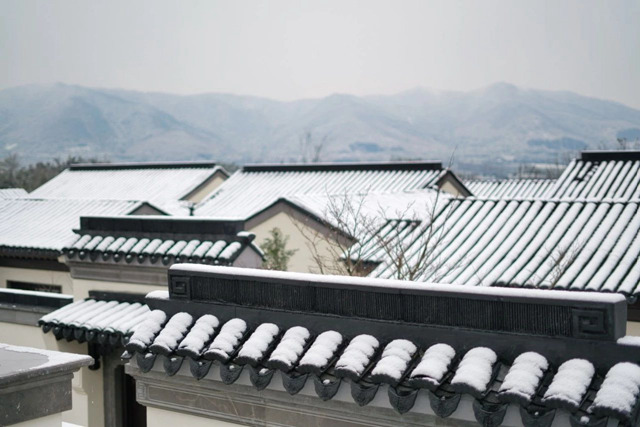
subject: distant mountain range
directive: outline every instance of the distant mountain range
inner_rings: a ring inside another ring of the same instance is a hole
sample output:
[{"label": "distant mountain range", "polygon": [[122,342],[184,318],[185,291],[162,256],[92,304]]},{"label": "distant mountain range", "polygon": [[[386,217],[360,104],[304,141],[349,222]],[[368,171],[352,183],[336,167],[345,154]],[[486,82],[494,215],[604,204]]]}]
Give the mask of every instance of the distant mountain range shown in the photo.
[{"label": "distant mountain range", "polygon": [[107,158],[114,161],[211,159],[229,162],[268,162],[298,161],[312,150],[302,148],[303,135],[311,133],[309,146],[323,145],[319,154],[320,160],[331,161],[410,159],[448,159],[454,151],[457,162],[487,170],[497,165],[515,165],[521,162],[555,162],[561,153],[588,148],[614,147],[617,136],[633,140],[640,138],[640,111],[618,103],[585,97],[573,93],[522,89],[509,84],[499,83],[480,90],[468,92],[445,92],[416,89],[394,95],[370,96],[332,95],[324,98],[284,102],[255,97],[220,94],[207,94],[187,96],[119,90],[99,89],[61,84],[21,86],[0,91],[0,157],[16,152],[24,162],[76,155]]}]

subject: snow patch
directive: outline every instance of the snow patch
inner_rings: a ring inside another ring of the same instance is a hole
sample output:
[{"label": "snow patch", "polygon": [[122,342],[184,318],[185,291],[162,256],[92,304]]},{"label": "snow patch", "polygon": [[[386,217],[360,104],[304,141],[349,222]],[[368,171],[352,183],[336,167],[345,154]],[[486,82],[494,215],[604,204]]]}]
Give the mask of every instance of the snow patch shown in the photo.
[{"label": "snow patch", "polygon": [[147,293],[145,298],[154,299],[168,300],[169,298],[169,292],[165,290],[157,290]]}]

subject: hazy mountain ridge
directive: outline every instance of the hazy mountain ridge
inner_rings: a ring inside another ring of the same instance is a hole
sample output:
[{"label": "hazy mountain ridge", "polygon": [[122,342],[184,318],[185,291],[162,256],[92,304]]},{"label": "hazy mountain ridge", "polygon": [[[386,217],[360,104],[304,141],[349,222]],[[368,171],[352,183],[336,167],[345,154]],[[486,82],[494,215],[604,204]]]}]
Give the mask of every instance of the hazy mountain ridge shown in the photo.
[{"label": "hazy mountain ridge", "polygon": [[472,92],[439,92],[417,89],[396,94],[359,97],[350,95],[332,95],[324,98],[284,102],[255,97],[215,94],[185,96],[120,90],[98,89],[60,84],[23,86],[0,91],[0,156],[16,152],[25,162],[69,155],[102,156],[115,160],[181,160],[212,159],[237,162],[294,161],[301,158],[300,139],[307,130],[313,133],[314,143],[326,139],[321,155],[322,160],[386,160],[392,158],[448,158],[455,147],[457,160],[465,163],[534,162],[556,161],[559,151],[614,145],[616,136],[640,136],[640,111],[613,102],[584,97],[573,93],[527,90],[503,83]]}]

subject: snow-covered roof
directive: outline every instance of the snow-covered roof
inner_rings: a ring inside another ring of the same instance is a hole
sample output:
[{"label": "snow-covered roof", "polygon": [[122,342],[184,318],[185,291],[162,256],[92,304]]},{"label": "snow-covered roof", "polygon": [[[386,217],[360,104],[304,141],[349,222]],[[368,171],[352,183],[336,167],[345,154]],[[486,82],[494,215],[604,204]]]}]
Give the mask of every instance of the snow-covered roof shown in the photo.
[{"label": "snow-covered roof", "polygon": [[640,198],[640,151],[586,151],[581,153],[580,158],[572,161],[566,168],[561,175],[545,194],[546,198],[566,198],[577,199],[584,198],[636,200]]},{"label": "snow-covered roof", "polygon": [[246,166],[234,174],[212,193],[196,210],[196,215],[213,217],[246,219],[268,207],[278,199],[291,196],[329,195],[342,194],[361,194],[371,192],[386,193],[407,191],[433,187],[447,171],[442,169],[440,163],[424,162],[391,162],[389,163],[359,163],[353,164],[345,163],[294,165],[276,165]]},{"label": "snow-covered roof", "polygon": [[180,163],[138,163],[73,165],[32,192],[30,197],[45,198],[137,200],[145,200],[170,212],[181,211],[176,203],[197,189],[216,173],[227,175],[223,168],[213,163],[178,162]]},{"label": "snow-covered roof", "polygon": [[224,238],[214,239],[204,237],[190,238],[167,237],[146,235],[139,236],[110,234],[80,234],[74,244],[64,247],[63,252],[69,260],[75,261],[100,262],[117,262],[143,264],[161,264],[168,265],[178,262],[186,262],[228,265],[232,265],[235,259],[249,246],[258,251],[251,243],[255,235],[241,232]]},{"label": "snow-covered roof", "polygon": [[27,191],[21,188],[3,188],[5,189],[0,189],[0,199],[12,199],[17,198],[24,197],[28,195]]},{"label": "snow-covered roof", "polygon": [[145,204],[144,202],[125,200],[85,200],[51,199],[20,198],[0,200],[0,251],[5,255],[19,254],[26,251],[53,251],[57,252],[67,245],[73,243],[77,237],[72,230],[80,226],[80,216],[101,214],[110,215],[126,215],[134,212]]},{"label": "snow-covered roof", "polygon": [[81,342],[98,343],[108,347],[117,347],[122,345],[121,340],[131,335],[146,317],[150,310],[146,304],[138,302],[127,302],[116,300],[103,300],[92,298],[88,298],[69,304],[42,317],[38,322],[45,333],[51,331],[59,339],[64,338]]},{"label": "snow-covered roof", "polygon": [[[466,285],[528,287],[609,292],[617,292],[627,295],[640,295],[640,203],[632,201],[602,201],[598,200],[550,201],[530,199],[451,199],[432,223],[418,230],[413,230],[399,236],[410,264],[422,256],[424,268],[418,280]],[[370,249],[367,253],[372,262],[382,262],[372,271],[371,276],[385,278],[397,277],[397,270],[387,251]],[[378,248],[382,246],[374,241],[370,245]]]},{"label": "snow-covered roof", "polygon": [[[179,266],[172,269],[183,280],[192,273],[200,281],[197,288],[192,281],[188,298],[182,289],[171,294],[170,298],[146,299],[152,312],[130,339],[123,357],[132,360],[143,375],[153,369],[155,376],[164,371],[169,376],[192,376],[204,383],[221,379],[224,384],[234,384],[243,374],[257,390],[282,387],[292,395],[300,394],[307,382],[313,382],[315,394],[325,401],[350,394],[357,404],[378,406],[382,392],[388,393],[390,405],[402,414],[429,404],[437,416],[455,418],[461,396],[470,395],[475,401],[475,418],[483,425],[499,425],[510,405],[520,405],[521,422],[524,426],[550,425],[554,418],[595,421],[608,418],[635,425],[640,407],[640,381],[637,377],[637,357],[630,363],[625,361],[635,350],[610,338],[605,342],[589,337],[568,341],[552,332],[547,335],[530,334],[519,329],[517,333],[495,333],[502,325],[520,317],[529,318],[529,307],[521,304],[528,294],[546,294],[535,290],[518,290],[521,300],[513,306],[502,296],[486,301],[473,318],[478,331],[476,335],[462,326],[436,327],[444,316],[455,325],[463,313],[447,312],[448,302],[438,298],[447,294],[431,294],[434,305],[423,305],[416,299],[404,306],[402,292],[392,293],[398,282],[376,281],[379,289],[367,288],[367,279],[358,279],[194,266]],[[305,290],[315,289],[313,301],[287,288],[287,301],[279,301],[277,307],[261,305],[293,282]],[[360,302],[355,311],[345,310],[329,289]],[[424,320],[397,318],[390,313],[394,308],[404,312],[416,309]],[[568,303],[588,310],[575,293],[562,293]],[[532,312],[540,324],[553,324],[557,319]],[[563,302],[547,300],[541,307],[564,307]],[[621,378],[625,369],[633,375],[628,379]],[[411,293],[411,283],[405,283],[404,292]],[[377,293],[377,297],[363,298],[367,292]],[[601,304],[618,304],[619,297]],[[224,275],[233,280],[233,293]]]},{"label": "snow-covered roof", "polygon": [[474,196],[480,198],[520,198],[543,197],[551,186],[556,182],[552,179],[536,179],[514,178],[512,179],[499,179],[477,180],[465,180],[464,183]]}]

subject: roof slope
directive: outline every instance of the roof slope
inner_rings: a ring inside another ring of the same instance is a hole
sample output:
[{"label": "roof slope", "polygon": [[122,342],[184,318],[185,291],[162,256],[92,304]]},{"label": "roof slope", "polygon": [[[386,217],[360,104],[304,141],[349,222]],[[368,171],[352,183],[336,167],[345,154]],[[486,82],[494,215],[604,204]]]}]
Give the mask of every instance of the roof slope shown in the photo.
[{"label": "roof slope", "polygon": [[[626,295],[640,295],[640,202],[586,200],[568,201],[473,199],[459,200],[453,199],[430,226],[400,236],[413,263],[425,243],[424,236],[438,236],[429,252],[429,264],[419,279],[423,281],[485,286],[498,285],[612,292],[619,292]],[[370,275],[383,278],[396,277],[396,270],[385,253],[379,253],[370,260],[381,263]]]},{"label": "roof slope", "polygon": [[224,170],[220,167],[212,163],[185,163],[160,163],[76,165],[64,171],[32,192],[30,196],[41,198],[138,200],[147,200],[160,207],[164,207],[162,202],[179,200],[188,195],[214,174]]},{"label": "roof slope", "polygon": [[549,179],[524,179],[517,178],[515,179],[502,179],[480,180],[466,180],[464,183],[474,196],[480,198],[514,198],[518,197],[522,198],[541,197],[545,195],[548,190],[555,182],[555,180]]},{"label": "roof slope", "polygon": [[108,215],[128,215],[144,204],[138,201],[110,200],[91,200],[43,199],[25,198],[23,199],[0,200],[0,251],[6,255],[17,254],[25,250],[58,251],[76,239],[73,229],[80,226],[80,216],[101,214]]},{"label": "roof slope", "polygon": [[557,180],[555,184],[548,189],[545,197],[552,198],[572,198],[621,199],[628,200],[640,198],[640,152],[634,151],[587,151],[582,153],[580,158],[572,161]]},{"label": "roof slope", "polygon": [[25,190],[21,188],[3,188],[5,189],[0,189],[0,199],[10,199],[24,197],[28,196],[28,192]]},{"label": "roof slope", "polygon": [[226,181],[205,201],[196,210],[196,215],[213,217],[245,219],[261,211],[282,197],[298,195],[325,195],[351,193],[384,192],[398,192],[432,187],[445,172],[439,163],[392,162],[376,164],[320,164],[296,165],[247,166],[233,175]]}]

